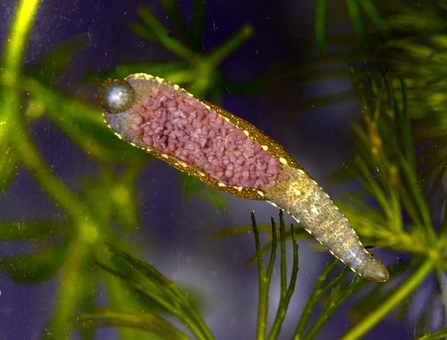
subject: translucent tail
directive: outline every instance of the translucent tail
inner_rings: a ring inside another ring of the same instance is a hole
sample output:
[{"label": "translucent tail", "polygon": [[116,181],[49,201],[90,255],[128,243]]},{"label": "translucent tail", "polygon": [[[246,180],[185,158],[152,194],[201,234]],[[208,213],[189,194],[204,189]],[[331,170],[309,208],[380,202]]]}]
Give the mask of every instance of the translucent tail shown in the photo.
[{"label": "translucent tail", "polygon": [[274,187],[265,191],[265,197],[268,202],[286,211],[335,256],[354,271],[367,279],[377,282],[384,282],[388,280],[389,276],[387,269],[364,248],[357,235],[345,217],[319,185],[302,170],[283,165],[283,169],[290,175],[288,180],[280,182]]}]

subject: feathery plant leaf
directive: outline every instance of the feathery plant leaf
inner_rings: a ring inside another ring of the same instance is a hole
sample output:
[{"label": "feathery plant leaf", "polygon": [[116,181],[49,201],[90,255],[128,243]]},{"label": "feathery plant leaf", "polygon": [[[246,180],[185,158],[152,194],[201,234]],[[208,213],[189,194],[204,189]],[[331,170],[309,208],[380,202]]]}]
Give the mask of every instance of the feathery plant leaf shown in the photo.
[{"label": "feathery plant leaf", "polygon": [[[212,335],[188,295],[182,292],[175,283],[166,278],[154,267],[126,253],[110,247],[113,254],[112,263],[125,262],[131,267],[127,267],[120,265],[121,269],[113,268],[106,264],[98,263],[101,268],[126,285],[146,297],[148,301],[156,301],[158,308],[152,305],[142,306],[143,311],[127,308],[103,307],[91,312],[80,315],[73,326],[77,328],[86,328],[106,326],[138,328],[164,339],[176,334],[183,339],[186,335],[165,318],[163,314],[171,315],[183,322],[197,339],[213,339]],[[251,214],[253,232],[255,240],[256,254],[258,269],[259,297],[257,331],[257,339],[276,339],[280,337],[283,323],[287,314],[289,303],[294,292],[298,273],[298,246],[295,235],[295,229],[291,225],[292,251],[292,269],[290,274],[287,273],[287,254],[286,229],[282,210],[279,215],[280,224],[278,229],[273,217],[271,221],[272,239],[272,245],[267,264],[264,260],[265,253],[261,243],[260,235],[254,213]],[[343,303],[359,286],[362,281],[357,275],[347,286],[343,284],[351,269],[347,268],[333,279],[328,279],[339,261],[335,259],[325,270],[318,280],[295,330],[294,338],[313,339],[324,326],[327,321]],[[271,328],[267,324],[269,312],[269,294],[273,288],[272,281],[277,263],[278,244],[279,252],[280,297]],[[310,324],[310,318],[321,302],[325,300],[323,310],[318,316],[316,322]]]},{"label": "feathery plant leaf", "polygon": [[[386,293],[382,294],[380,306],[368,313],[346,334],[346,338],[361,336],[400,303],[409,303],[414,292],[434,270],[445,272],[446,240],[437,232],[433,222],[430,207],[424,194],[424,190],[419,179],[418,166],[408,113],[406,85],[402,79],[391,80],[383,69],[376,72],[368,64],[351,66],[353,83],[361,103],[363,125],[355,124],[354,129],[358,151],[349,169],[345,168],[339,171],[347,171],[362,184],[365,191],[356,205],[339,203],[339,205],[358,233],[372,244],[385,246],[400,253],[409,253],[413,255],[409,265],[401,268],[397,265],[396,271],[391,271],[392,280],[397,280],[400,272],[406,277],[405,281]],[[377,202],[371,206],[364,203],[370,201],[368,194]],[[432,313],[433,310],[424,309],[423,314]]]},{"label": "feathery plant leaf", "polygon": [[[116,278],[123,280],[125,284],[135,289],[150,300],[154,300],[166,312],[174,316],[187,326],[197,339],[213,339],[213,336],[187,294],[180,291],[175,282],[170,281],[165,277],[154,267],[110,246],[110,251],[121,260],[125,261],[132,268],[132,272],[123,273],[104,264],[98,264],[102,269],[111,274]],[[127,312],[122,312],[121,317],[118,315],[113,315],[113,319],[106,314],[111,310],[102,311],[90,316],[86,315],[82,317],[83,322],[82,327],[89,326],[92,321],[98,322],[105,318],[117,325],[131,327],[139,327],[145,330],[156,334],[161,337],[169,331],[169,333],[176,332],[180,334],[183,333],[159,315],[152,313],[139,313],[135,310],[131,310]],[[170,326],[166,329],[157,330],[162,324]],[[148,327],[144,324],[149,321],[154,323],[153,327]],[[137,313],[140,320],[136,325],[134,317]]]},{"label": "feathery plant leaf", "polygon": [[[39,0],[19,0],[13,17],[0,69],[0,190],[7,190],[16,177],[19,168],[30,174],[41,189],[61,211],[56,220],[0,221],[0,242],[22,242],[32,250],[15,254],[1,253],[0,265],[1,272],[18,282],[38,282],[59,274],[51,318],[40,337],[62,339],[70,337],[74,320],[82,313],[73,326],[81,329],[80,338],[94,338],[92,327],[109,326],[118,327],[122,339],[167,338],[185,339],[190,337],[170,320],[172,316],[186,324],[191,334],[200,339],[214,339],[190,297],[153,267],[127,254],[136,247],[122,233],[139,228],[140,222],[136,195],[137,179],[150,158],[147,154],[116,139],[102,122],[99,109],[56,89],[59,79],[67,70],[74,55],[86,46],[87,41],[77,36],[53,48],[37,62],[25,70],[23,64],[29,33],[40,4]],[[447,154],[446,84],[447,38],[447,7],[438,1],[371,1],[345,0],[345,17],[352,22],[353,34],[326,35],[333,17],[325,15],[333,2],[317,0],[315,25],[317,48],[324,55],[309,62],[309,66],[288,73],[304,84],[331,77],[351,77],[355,90],[319,100],[319,104],[359,97],[362,109],[362,124],[354,125],[358,153],[340,178],[357,178],[364,190],[341,207],[362,237],[372,244],[413,256],[408,265],[394,264],[391,273],[394,286],[374,287],[354,309],[358,321],[343,338],[360,338],[401,304],[400,316],[406,314],[414,302],[411,296],[431,273],[436,283],[427,307],[445,291],[447,236],[446,210],[438,208],[445,203],[445,169]],[[96,81],[111,77],[120,78],[136,72],[150,73],[184,85],[196,95],[218,101],[224,87],[237,94],[253,92],[227,78],[220,68],[221,63],[254,34],[251,25],[244,25],[225,41],[207,52],[202,51],[206,1],[193,0],[191,22],[184,19],[175,0],[160,0],[168,19],[167,24],[144,4],[138,11],[140,19],[130,27],[137,35],[162,47],[175,57],[167,62],[148,61],[119,65],[115,68],[88,75],[87,81]],[[253,214],[252,218],[259,275],[259,300],[257,334],[259,339],[274,339],[280,336],[298,274],[297,230],[287,231],[281,214],[279,229],[272,220],[272,237],[262,246],[259,234],[267,228],[258,228]],[[316,337],[326,322],[352,293],[367,285],[357,277],[345,284],[348,269],[334,277],[335,260],[320,276],[295,329],[294,338],[312,339]],[[83,175],[68,185],[44,157],[34,138],[34,128],[41,119],[47,119],[68,136],[89,159],[101,164],[92,176]],[[279,303],[268,328],[269,298],[276,265],[279,269]],[[346,67],[353,59],[380,62],[389,72],[362,65]],[[99,282],[104,282],[106,296],[111,306],[96,308]],[[422,311],[418,330],[429,332],[432,309]],[[423,174],[426,185],[420,179],[421,158],[414,145],[423,145],[427,171]],[[214,192],[200,194],[215,206],[224,207],[224,200]],[[188,195],[202,187],[182,176]],[[288,273],[287,239],[292,239],[292,272]],[[435,207],[426,200],[425,189],[443,201]],[[426,335],[423,339],[445,338],[445,329]],[[375,309],[362,308],[372,296],[377,301]],[[265,88],[266,78],[260,78],[251,82]],[[323,310],[311,320],[317,305],[323,305]],[[105,270],[97,272],[96,261]],[[112,255],[104,243],[111,244]],[[375,206],[366,205],[372,198]],[[442,210],[441,218],[433,214]]]},{"label": "feathery plant leaf", "polygon": [[[263,260],[267,249],[261,245],[260,234],[254,213],[252,213],[252,226],[255,240],[256,254],[256,261],[258,269],[259,293],[257,332],[257,339],[276,339],[280,337],[282,325],[286,316],[290,300],[294,292],[298,273],[298,247],[295,228],[291,225],[291,233],[287,233],[282,209],[279,213],[280,225],[278,229],[273,217],[271,221],[271,232],[272,237],[270,251],[267,263]],[[313,339],[325,325],[327,321],[354,291],[362,281],[357,275],[348,286],[344,286],[345,277],[351,272],[349,268],[345,268],[342,273],[330,280],[329,275],[340,261],[334,260],[324,271],[317,282],[294,332],[294,339]],[[272,289],[272,280],[277,256],[278,244],[280,256],[279,262],[280,274],[280,297],[272,326],[268,329],[267,322],[269,311],[269,294]],[[286,237],[291,236],[292,250],[292,270],[288,280],[287,265],[287,257],[286,252],[287,248]],[[310,319],[316,309],[316,305],[320,305],[325,300],[323,311],[317,316],[317,321],[311,324]]]},{"label": "feathery plant leaf", "polygon": [[[192,93],[203,98],[209,97],[214,101],[218,101],[223,88],[231,88],[231,84],[220,70],[220,64],[239,48],[244,42],[253,36],[254,32],[253,28],[248,24],[243,26],[225,41],[208,53],[202,51],[203,26],[205,7],[205,1],[194,1],[192,16],[194,23],[189,30],[187,23],[183,20],[175,1],[163,0],[162,4],[169,20],[170,27],[165,27],[149,7],[143,5],[139,7],[138,12],[141,21],[131,24],[132,31],[144,39],[158,44],[181,59],[180,61],[171,61],[163,63],[144,63],[121,65],[114,69],[105,72],[110,78],[122,78],[132,73],[146,73],[162,77],[175,83],[182,84]],[[181,185],[186,191],[186,198],[192,197],[191,192],[196,193],[205,201],[221,209],[227,208],[228,204],[220,194],[207,188],[191,176],[180,175]],[[89,79],[95,79],[98,75],[100,79],[104,79],[104,75],[98,74],[90,74]]]},{"label": "feathery plant leaf", "polygon": [[88,329],[100,327],[128,327],[141,329],[145,332],[155,335],[163,339],[173,339],[186,340],[190,339],[186,334],[174,326],[168,321],[156,314],[128,308],[110,307],[104,307],[102,308],[98,308],[93,312],[88,314],[84,314],[79,317],[74,325],[75,328],[79,328]]},{"label": "feathery plant leaf", "polygon": [[[56,219],[47,221],[0,221],[0,241],[5,242],[20,242],[31,250],[12,254],[5,252],[0,255],[0,270],[14,280],[32,282],[44,280],[58,274],[59,281],[52,315],[41,338],[69,338],[71,329],[70,323],[80,312],[91,313],[94,309],[98,292],[98,280],[105,282],[107,298],[115,305],[140,310],[142,302],[128,292],[123,281],[93,271],[95,259],[107,260],[109,254],[104,241],[127,251],[136,248],[122,232],[140,227],[139,203],[135,194],[138,179],[144,167],[151,158],[148,154],[119,141],[103,123],[99,109],[57,89],[58,83],[73,61],[73,56],[86,47],[87,41],[80,36],[76,36],[52,48],[39,60],[25,69],[23,65],[30,30],[40,4],[39,0],[19,0],[5,47],[0,76],[0,190],[7,190],[17,177],[18,169],[22,169],[32,176],[39,187],[60,211]],[[254,33],[250,25],[244,26],[225,42],[206,55],[201,50],[205,1],[194,1],[193,26],[178,20],[181,16],[175,1],[162,0],[163,7],[173,20],[171,24],[177,34],[175,38],[167,33],[172,27],[165,27],[147,7],[141,7],[139,31],[182,59],[163,62],[149,62],[121,65],[100,75],[94,73],[87,77],[89,81],[136,72],[147,72],[164,76],[170,73],[175,82],[189,83],[196,93],[217,99],[223,88],[220,64]],[[93,170],[93,175],[81,175],[68,184],[46,159],[35,141],[35,128],[45,120],[45,124],[55,125],[84,152],[85,158],[101,165]],[[221,208],[226,206],[223,198],[214,192],[200,194],[204,199]],[[120,335],[125,339],[141,338],[141,330],[120,330]],[[93,338],[93,331],[85,329],[80,332],[82,338]],[[206,327],[201,324],[199,331],[207,335]],[[140,292],[137,298],[145,299]],[[162,328],[162,322],[158,320],[158,326]]]}]

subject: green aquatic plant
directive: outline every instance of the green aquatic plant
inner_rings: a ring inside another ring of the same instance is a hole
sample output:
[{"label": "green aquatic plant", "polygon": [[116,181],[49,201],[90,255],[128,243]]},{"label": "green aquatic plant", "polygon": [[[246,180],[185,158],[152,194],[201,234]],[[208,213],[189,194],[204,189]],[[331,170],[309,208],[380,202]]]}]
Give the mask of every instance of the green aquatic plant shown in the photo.
[{"label": "green aquatic plant", "polygon": [[[18,3],[5,48],[1,74],[0,147],[0,181],[2,190],[6,190],[16,177],[20,168],[26,170],[46,194],[60,209],[60,217],[54,220],[0,221],[0,239],[4,242],[22,242],[29,250],[21,254],[1,255],[0,264],[3,272],[17,282],[39,282],[58,274],[59,282],[52,314],[41,336],[58,339],[67,338],[71,330],[71,321],[81,312],[91,312],[95,305],[98,283],[103,277],[97,273],[95,261],[100,259],[107,263],[109,256],[105,241],[127,251],[135,247],[122,235],[135,230],[140,224],[137,198],[135,193],[137,180],[150,158],[147,154],[122,143],[111,134],[103,122],[98,105],[88,103],[56,89],[52,84],[66,69],[71,59],[85,44],[76,37],[50,51],[38,62],[28,69],[22,67],[28,36],[40,2],[31,0],[23,0]],[[73,190],[52,170],[33,139],[33,125],[45,116],[61,129],[87,155],[101,164],[96,177],[81,177],[81,190]],[[142,7],[141,18],[154,25],[153,32],[167,48],[179,53],[188,60],[183,63],[183,72],[191,66],[188,62],[204,68],[199,79],[214,79],[220,63],[252,34],[252,29],[247,25],[208,56],[191,51],[188,55],[183,54],[188,47],[168,37],[156,18],[146,7]],[[105,280],[108,297],[115,305],[138,307],[140,302],[132,298],[119,280],[106,276]],[[224,200],[216,194],[199,190],[195,184],[188,184],[187,193],[195,192],[219,207],[227,206]],[[194,15],[199,23],[202,19],[204,2],[197,1]],[[123,330],[122,336],[135,338],[139,333]],[[173,11],[178,10],[175,3],[165,2],[166,9]],[[195,31],[192,45],[201,40],[201,31]],[[195,88],[200,93],[211,86],[196,84]],[[93,332],[86,329],[84,336],[91,337]],[[114,228],[115,221],[119,221],[120,229]],[[29,94],[26,101],[23,97],[23,92]],[[194,30],[202,29],[195,25]]]},{"label": "green aquatic plant", "polygon": [[[112,261],[125,263],[130,267],[119,271],[100,263],[99,266],[114,277],[121,280],[140,294],[142,299],[148,301],[148,306],[143,310],[108,306],[98,308],[91,313],[82,314],[76,321],[75,327],[85,329],[96,327],[107,326],[137,328],[163,339],[188,339],[187,334],[170,322],[165,316],[171,316],[180,320],[197,339],[208,340],[215,338],[206,325],[188,294],[181,291],[174,282],[170,281],[159,272],[156,268],[110,246],[110,251],[114,254]],[[278,229],[273,217],[271,221],[272,245],[267,263],[265,263],[261,241],[261,235],[257,225],[254,213],[252,213],[252,229],[255,241],[256,259],[258,270],[259,300],[257,322],[256,339],[277,339],[281,334],[281,329],[285,319],[291,298],[294,292],[298,273],[298,245],[296,241],[295,230],[291,225],[291,232],[287,233],[282,211],[279,214],[280,225]],[[327,266],[318,279],[314,289],[307,302],[305,310],[301,317],[296,323],[293,339],[314,339],[328,319],[340,306],[359,286],[361,279],[357,276],[347,285],[343,284],[350,271],[348,267],[333,279],[328,278],[339,261],[335,260]],[[278,244],[279,246],[280,296],[272,325],[268,325],[269,306],[270,302],[269,294],[272,289],[272,278],[277,263]],[[287,244],[286,237],[290,233],[292,241],[292,269],[289,276],[287,272]],[[314,311],[322,300],[327,300],[322,310],[311,324],[310,319]],[[153,308],[153,301],[162,308]]]},{"label": "green aquatic plant", "polygon": [[[430,291],[427,301],[419,311],[416,328],[420,334],[431,330],[433,317],[438,312],[447,313],[445,302],[437,304],[438,308],[428,308],[432,301],[440,301],[445,288],[446,219],[445,212],[446,117],[445,96],[446,24],[446,5],[441,1],[374,1],[347,0],[335,3],[322,0],[317,2],[316,41],[321,56],[310,61],[305,71],[310,77],[302,77],[308,81],[351,76],[354,90],[313,100],[308,105],[322,105],[360,97],[364,128],[354,124],[358,153],[348,168],[339,171],[339,179],[357,179],[366,190],[360,198],[358,207],[354,204],[341,204],[349,219],[358,229],[359,234],[371,239],[371,244],[381,245],[402,254],[411,254],[411,262],[402,274],[409,275],[406,282],[399,285],[384,304],[377,309],[374,318],[382,318],[394,308],[400,306],[400,315],[407,315],[414,304],[415,291],[419,289]],[[358,68],[351,65],[360,60],[366,60],[374,65],[382,65],[382,70],[378,67],[367,68],[359,77]],[[350,22],[352,30],[339,30],[337,34],[329,33],[333,27]],[[373,209],[361,203],[372,196],[380,209]],[[429,279],[434,279],[436,288],[430,290],[422,285]],[[347,334],[356,336],[356,331],[364,330],[365,320]],[[328,11],[339,15],[327,17]],[[385,103],[389,108],[380,107]]]},{"label": "green aquatic plant", "polygon": [[175,1],[162,1],[170,27],[165,27],[153,12],[145,5],[139,6],[138,13],[141,21],[132,23],[131,27],[133,32],[142,38],[150,42],[161,46],[173,55],[173,61],[156,62],[134,63],[120,65],[115,68],[97,73],[91,73],[88,79],[99,80],[104,80],[108,78],[122,78],[134,73],[145,73],[155,75],[166,79],[174,83],[181,84],[192,93],[203,98],[209,98],[214,101],[219,101],[221,92],[225,89],[233,91],[238,88],[238,84],[229,80],[219,68],[221,63],[226,59],[246,41],[252,37],[254,33],[253,27],[248,24],[244,25],[225,41],[208,53],[204,52],[201,44],[203,33],[205,16],[205,1],[193,1],[192,23],[190,29],[182,18],[180,10]]},{"label": "green aquatic plant", "polygon": [[[26,171],[60,210],[57,218],[45,220],[0,220],[0,242],[27,246],[27,252],[0,255],[1,272],[17,282],[37,283],[58,276],[58,282],[51,316],[42,332],[42,338],[67,339],[75,327],[82,338],[95,338],[94,327],[116,326],[122,338],[185,338],[212,339],[214,335],[203,320],[199,301],[152,266],[137,259],[139,246],[130,237],[142,223],[138,206],[137,181],[151,156],[120,141],[105,126],[98,106],[58,90],[54,83],[60,78],[75,54],[88,46],[81,38],[75,37],[54,48],[31,67],[24,69],[23,62],[29,34],[40,3],[36,0],[20,0],[17,5],[3,55],[0,73],[0,188],[6,192],[17,177],[18,169]],[[351,297],[357,297],[351,313],[356,321],[343,339],[360,338],[399,307],[401,316],[408,313],[415,292],[427,277],[434,276],[440,288],[432,295],[437,299],[442,291],[446,259],[445,217],[435,218],[426,194],[434,193],[442,198],[446,150],[444,101],[445,6],[431,0],[418,7],[416,2],[388,4],[346,0],[348,17],[352,20],[355,34],[335,36],[327,35],[326,1],[316,1],[316,46],[323,56],[315,59],[303,71],[289,72],[291,76],[306,82],[341,76],[351,78],[354,90],[337,96],[338,102],[354,97],[360,101],[362,122],[353,126],[358,151],[347,167],[336,174],[338,180],[357,180],[364,188],[337,203],[366,244],[412,255],[409,265],[397,264],[391,266],[391,283],[373,287],[358,277],[348,280],[349,268],[340,273],[336,260],[323,270],[294,329],[294,339],[314,339],[327,321]],[[131,29],[143,39],[159,45],[174,55],[170,61],[122,64],[110,70],[89,73],[86,80],[96,82],[109,78],[122,78],[134,72],[150,73],[183,85],[196,95],[218,101],[224,88],[239,93],[254,92],[227,78],[220,67],[221,63],[253,35],[253,27],[245,25],[209,53],[202,52],[201,41],[204,31],[205,1],[193,1],[191,26],[186,24],[175,1],[165,0],[160,2],[168,19],[168,27],[146,5],[139,8],[139,21],[132,24]],[[280,337],[292,294],[297,294],[298,258],[297,238],[306,234],[292,228],[288,232],[281,214],[279,229],[275,224],[258,226],[252,215],[252,226],[226,231],[227,235],[253,231],[259,287],[257,339],[274,339]],[[52,169],[34,140],[33,130],[40,119],[47,119],[67,135],[99,167],[94,176],[81,175],[75,191]],[[221,209],[227,205],[221,196],[183,175],[182,184],[187,195],[196,194]],[[268,323],[270,299],[275,268],[279,268],[279,299],[272,323]],[[110,306],[98,307],[97,296],[102,282]],[[429,332],[430,311],[424,310],[426,324],[419,325],[420,333]],[[415,151],[423,142],[433,147],[421,155]],[[445,336],[445,329],[420,338],[433,339]],[[350,67],[331,69],[317,68],[341,62]],[[187,333],[171,322],[173,316],[186,325]],[[256,79],[250,84],[265,89],[265,79]],[[331,51],[332,44],[347,43],[346,49]],[[426,172],[420,175],[421,161],[427,162]],[[287,254],[287,239],[291,240],[291,256]],[[270,236],[262,247],[261,234]],[[312,104],[334,101],[334,96]],[[371,197],[375,200],[373,205],[366,204]],[[390,70],[385,73],[380,64]]]}]

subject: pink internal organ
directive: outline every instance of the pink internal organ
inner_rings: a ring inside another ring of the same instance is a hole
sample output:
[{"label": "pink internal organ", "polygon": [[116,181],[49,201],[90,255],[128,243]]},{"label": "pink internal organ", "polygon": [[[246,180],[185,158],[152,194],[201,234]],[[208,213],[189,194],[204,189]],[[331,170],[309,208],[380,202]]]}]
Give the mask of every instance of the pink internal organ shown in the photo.
[{"label": "pink internal organ", "polygon": [[229,186],[238,186],[259,189],[273,187],[277,181],[286,180],[288,176],[281,170],[280,162],[265,151],[249,137],[232,124],[226,121],[213,110],[209,110],[202,104],[191,98],[179,96],[174,91],[154,89],[152,96],[144,99],[143,104],[134,106],[129,113],[133,115],[133,123],[132,128],[148,147],[157,149],[161,152],[175,157],[193,167],[201,170],[215,180]]}]

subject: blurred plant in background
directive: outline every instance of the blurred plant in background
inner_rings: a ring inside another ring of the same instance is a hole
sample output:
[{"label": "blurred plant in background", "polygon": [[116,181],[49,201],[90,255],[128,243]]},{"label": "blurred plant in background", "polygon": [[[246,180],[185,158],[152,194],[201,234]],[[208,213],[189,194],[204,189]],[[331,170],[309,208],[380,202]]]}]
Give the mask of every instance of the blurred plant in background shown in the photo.
[{"label": "blurred plant in background", "polygon": [[[0,265],[3,273],[18,282],[39,282],[58,274],[59,281],[52,316],[42,334],[43,338],[65,339],[69,337],[73,327],[81,328],[81,338],[95,338],[94,326],[117,326],[123,339],[165,338],[187,339],[191,334],[200,339],[212,339],[213,335],[200,315],[200,304],[152,266],[137,259],[130,235],[142,222],[137,206],[137,179],[151,159],[149,155],[118,140],[103,123],[99,108],[60,91],[54,85],[65,70],[74,54],[87,46],[77,36],[54,48],[32,67],[24,70],[22,65],[30,29],[40,4],[39,0],[21,0],[17,6],[5,47],[0,76],[0,188],[5,192],[15,180],[19,169],[25,169],[61,211],[59,220],[0,221],[0,240],[5,243],[26,245],[26,250],[18,254],[1,254]],[[409,312],[415,292],[431,274],[437,281],[432,299],[438,299],[445,290],[446,252],[445,179],[447,147],[445,109],[445,78],[447,7],[440,1],[375,2],[351,0],[332,2],[316,0],[316,44],[320,54],[305,66],[295,70],[286,64],[288,81],[300,85],[335,77],[351,77],[354,91],[309,102],[309,106],[355,98],[360,101],[362,121],[353,125],[358,152],[348,165],[336,173],[337,180],[357,180],[363,187],[339,205],[365,243],[412,255],[408,266],[399,263],[392,266],[390,283],[373,286],[357,277],[347,283],[348,268],[338,275],[331,274],[337,262],[330,264],[322,273],[295,328],[295,339],[314,339],[327,320],[353,294],[358,297],[351,313],[356,322],[343,338],[350,339],[362,337],[398,306],[402,316]],[[218,101],[224,88],[234,93],[247,94],[265,88],[272,79],[284,79],[284,75],[269,71],[249,83],[239,84],[228,79],[220,68],[221,63],[253,35],[253,27],[245,25],[209,53],[202,52],[205,15],[205,1],[193,1],[190,25],[184,20],[175,0],[162,0],[162,5],[169,23],[167,28],[146,5],[137,9],[141,20],[132,24],[132,31],[142,38],[159,45],[176,56],[173,61],[123,64],[107,71],[89,73],[87,80],[95,82],[111,77],[120,78],[138,72],[153,74],[183,85],[196,95]],[[258,226],[252,215],[259,277],[257,339],[274,339],[279,337],[298,274],[298,252],[294,227],[287,233],[281,214],[279,226]],[[75,190],[54,173],[33,139],[33,125],[44,117],[59,127],[86,154],[98,163],[97,178],[83,177],[79,188]],[[180,176],[187,195],[196,194],[219,209],[227,206],[223,197],[184,175]],[[268,321],[271,284],[279,244],[280,295],[277,310],[271,326]],[[431,324],[432,303],[426,303],[427,308],[421,311],[418,336],[444,326]],[[344,24],[350,18],[355,34],[326,34],[330,25]],[[104,282],[109,306],[98,308],[99,282]],[[287,274],[286,236],[292,239],[292,272]],[[446,328],[422,338],[433,339],[446,337]],[[272,235],[264,249],[261,245],[260,231]],[[189,331],[170,321],[172,316],[178,319]],[[234,229],[233,234],[245,233],[251,228]],[[269,261],[264,265],[264,255],[269,252]],[[330,10],[338,14],[325,17]]]},{"label": "blurred plant in background", "polygon": [[[360,182],[365,190],[359,193],[357,204],[353,204],[354,197],[349,193],[350,201],[340,202],[340,206],[363,239],[370,239],[371,244],[383,246],[399,253],[412,255],[408,266],[396,265],[391,271],[396,284],[370,318],[381,318],[399,304],[401,317],[406,315],[422,301],[412,301],[418,288],[433,275],[436,281],[422,307],[418,311],[416,329],[419,334],[441,327],[446,324],[433,324],[436,314],[447,315],[447,308],[441,296],[445,293],[447,225],[445,212],[446,196],[445,172],[446,166],[445,94],[446,6],[442,1],[426,1],[422,3],[415,1],[349,1],[333,3],[322,0],[316,3],[316,42],[321,56],[311,61],[308,68],[302,68],[308,75],[307,80],[312,81],[316,69],[318,74],[316,79],[351,76],[354,91],[316,100],[308,104],[315,105],[356,97],[360,99],[363,124],[353,125],[358,152],[346,169],[341,169],[337,174],[339,180],[349,180],[353,178]],[[345,23],[351,21],[354,34],[325,34],[341,23]],[[358,336],[367,321],[360,321],[346,336]],[[375,67],[366,67],[359,61],[366,61]],[[440,331],[439,337],[445,336],[445,329]],[[328,12],[337,14],[326,18]],[[366,204],[372,197],[375,203]]]}]

